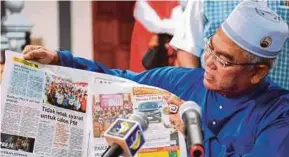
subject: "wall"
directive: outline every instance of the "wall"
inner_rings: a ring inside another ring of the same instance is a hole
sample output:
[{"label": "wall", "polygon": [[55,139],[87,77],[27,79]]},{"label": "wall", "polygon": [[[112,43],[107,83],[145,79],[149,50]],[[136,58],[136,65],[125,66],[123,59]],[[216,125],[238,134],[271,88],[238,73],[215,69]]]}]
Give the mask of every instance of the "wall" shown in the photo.
[{"label": "wall", "polygon": [[72,1],[71,4],[71,8],[72,12],[71,14],[73,18],[71,19],[72,35],[72,46],[73,52],[77,55],[90,59],[93,59],[93,48],[92,43],[93,45],[92,36],[92,9],[91,2],[89,1]]},{"label": "wall", "polygon": [[31,38],[42,38],[43,45],[49,49],[56,50],[58,49],[59,45],[59,41],[58,20],[58,16],[57,1],[25,1],[23,10],[22,11],[23,13],[32,24],[34,24],[31,34]]},{"label": "wall", "polygon": [[[49,49],[53,50],[57,50],[59,47],[59,38],[58,7],[58,1],[25,1],[24,7],[22,11],[25,16],[29,19],[33,25],[32,31],[31,38],[42,38],[43,45]],[[92,24],[91,1],[71,1],[71,16],[72,40],[71,38],[72,51],[75,55],[91,59],[93,58],[92,33]]]}]

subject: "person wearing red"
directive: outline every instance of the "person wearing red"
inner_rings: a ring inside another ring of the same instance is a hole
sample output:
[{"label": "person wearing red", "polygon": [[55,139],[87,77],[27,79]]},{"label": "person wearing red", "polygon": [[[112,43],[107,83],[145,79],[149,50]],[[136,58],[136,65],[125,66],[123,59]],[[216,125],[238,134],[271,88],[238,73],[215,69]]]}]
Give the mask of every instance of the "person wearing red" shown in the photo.
[{"label": "person wearing red", "polygon": [[131,40],[130,59],[130,70],[137,72],[140,72],[146,69],[142,66],[142,59],[145,54],[149,48],[149,44],[154,34],[158,34],[165,33],[170,35],[174,34],[175,29],[182,19],[182,14],[183,10],[182,7],[178,1],[137,1],[135,5],[134,16],[136,20],[133,31]]}]

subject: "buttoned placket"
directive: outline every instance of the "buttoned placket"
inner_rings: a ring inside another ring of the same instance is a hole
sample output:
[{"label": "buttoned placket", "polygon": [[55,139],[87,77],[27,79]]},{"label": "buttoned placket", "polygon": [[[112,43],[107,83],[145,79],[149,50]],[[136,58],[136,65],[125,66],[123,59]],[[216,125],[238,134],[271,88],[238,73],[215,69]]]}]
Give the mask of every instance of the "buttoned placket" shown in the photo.
[{"label": "buttoned placket", "polygon": [[219,109],[222,110],[223,108],[223,106],[221,105],[219,105]]}]

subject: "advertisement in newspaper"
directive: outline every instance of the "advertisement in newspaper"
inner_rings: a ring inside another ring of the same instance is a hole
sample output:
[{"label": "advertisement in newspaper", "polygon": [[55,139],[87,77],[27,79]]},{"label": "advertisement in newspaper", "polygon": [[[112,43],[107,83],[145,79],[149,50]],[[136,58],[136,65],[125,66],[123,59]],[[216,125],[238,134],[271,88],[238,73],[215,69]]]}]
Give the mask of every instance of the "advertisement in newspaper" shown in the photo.
[{"label": "advertisement in newspaper", "polygon": [[168,112],[167,109],[168,104],[164,97],[170,95],[170,93],[158,88],[137,84],[133,84],[129,82],[113,81],[101,78],[97,78],[94,82],[93,87],[91,90],[93,97],[92,111],[93,133],[91,138],[92,147],[91,156],[98,157],[107,149],[107,145],[103,136],[105,132],[114,121],[118,118],[128,118],[135,112],[142,112],[147,116],[150,122],[148,129],[145,133],[146,142],[140,151],[136,156],[141,157],[175,157],[180,156],[180,150],[177,130],[172,127],[169,121],[169,117],[164,113]]},{"label": "advertisement in newspaper", "polygon": [[1,88],[1,147],[0,156],[11,157],[24,156],[31,157],[35,156],[71,157],[87,156],[88,138],[88,131],[86,113],[87,104],[89,103],[88,99],[89,91],[88,92],[89,81],[74,75],[76,71],[75,69],[53,66],[42,65],[35,62],[24,60],[19,53],[6,51],[6,60],[4,73]]}]

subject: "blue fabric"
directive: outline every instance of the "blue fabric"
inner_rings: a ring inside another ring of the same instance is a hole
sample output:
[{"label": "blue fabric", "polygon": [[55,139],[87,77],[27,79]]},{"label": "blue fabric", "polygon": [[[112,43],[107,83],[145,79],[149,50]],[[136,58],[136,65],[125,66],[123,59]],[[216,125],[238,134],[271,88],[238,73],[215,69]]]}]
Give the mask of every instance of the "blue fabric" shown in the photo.
[{"label": "blue fabric", "polygon": [[[281,51],[281,50],[273,52],[268,50],[262,49],[252,44],[244,39],[236,32],[234,30],[228,23],[224,22],[222,25],[223,30],[226,30],[227,33],[230,34],[231,37],[235,43],[242,43],[242,47],[243,46],[247,48],[247,50],[252,50],[248,52],[250,52],[257,56],[263,55],[260,57],[264,56],[272,58],[276,57]],[[258,28],[260,29],[259,26]]]},{"label": "blue fabric", "polygon": [[287,157],[289,153],[289,92],[279,87],[267,78],[261,83],[251,92],[239,97],[231,98],[227,98],[205,88],[203,82],[203,77],[204,69],[198,69],[169,67],[153,69],[142,73],[135,73],[125,70],[109,69],[100,63],[80,58],[73,58],[72,54],[68,52],[64,52],[58,51],[60,61],[63,66],[86,70],[104,73],[126,78],[140,83],[159,87],[167,90],[175,94],[185,100],[193,100],[201,106],[202,118],[202,128],[204,132],[205,157],[266,157]]},{"label": "blue fabric", "polygon": [[204,31],[205,37],[206,39],[216,33],[217,29],[221,26],[222,22],[226,19],[236,6],[239,4],[240,0],[233,0],[225,1],[227,0],[221,1],[216,1],[208,0],[204,0],[204,5],[203,3],[204,9],[204,14],[205,18],[204,27]]},{"label": "blue fabric", "polygon": [[[289,37],[284,45],[283,50],[278,54],[275,67],[271,71],[269,76],[277,83],[282,87],[283,87],[288,90],[289,90]],[[285,20],[289,28],[289,6],[285,7],[285,1],[283,0],[277,0],[275,1],[271,0],[269,1],[268,2],[268,6],[273,10],[280,16],[281,16],[283,20]]]},{"label": "blue fabric", "polygon": [[[212,36],[217,30],[221,25],[221,24],[229,15],[238,4],[239,4],[240,0],[228,0],[222,1],[204,0],[204,15],[205,19],[204,26],[204,32],[205,40],[208,40],[208,37]],[[289,39],[287,39],[287,41],[284,45],[283,49],[282,50],[278,55],[277,59],[276,60],[276,64],[269,74],[269,77],[275,82],[282,87],[288,90],[289,90]],[[289,8],[285,6],[285,1],[283,0],[268,0],[268,6],[278,14],[282,19],[286,21],[289,26]],[[203,54],[201,58],[202,66],[204,66],[204,56]]]}]

